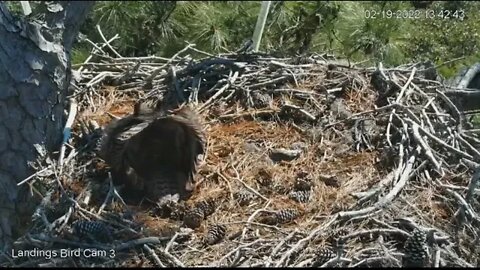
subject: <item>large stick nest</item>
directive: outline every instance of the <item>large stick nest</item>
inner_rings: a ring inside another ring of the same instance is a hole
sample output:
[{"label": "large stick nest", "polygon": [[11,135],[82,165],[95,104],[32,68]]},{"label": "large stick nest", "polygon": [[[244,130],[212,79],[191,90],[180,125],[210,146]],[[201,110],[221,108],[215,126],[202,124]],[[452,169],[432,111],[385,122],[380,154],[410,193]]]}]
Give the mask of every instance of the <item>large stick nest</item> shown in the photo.
[{"label": "large stick nest", "polygon": [[[15,256],[7,265],[14,266],[342,266],[452,266],[471,267],[477,265],[478,225],[475,170],[480,159],[478,131],[472,130],[445,91],[445,86],[431,77],[432,69],[416,64],[390,69],[353,67],[340,64],[331,57],[317,55],[299,58],[276,58],[261,54],[229,54],[193,59],[186,53],[202,53],[190,45],[170,59],[158,57],[128,58],[113,58],[97,49],[88,63],[75,67],[70,96],[70,116],[78,109],[70,138],[59,155],[46,155],[34,165],[38,173],[23,183],[44,197],[25,236],[15,242],[14,251],[30,251],[32,256]],[[161,102],[166,106],[180,102],[190,102],[203,118],[208,141],[206,154],[200,164],[195,193],[189,201],[177,203],[143,203],[139,205],[125,205],[109,177],[108,168],[94,152],[99,127],[105,126],[114,117],[122,117],[132,112],[134,101]],[[195,214],[198,218],[196,225],[188,218]]]}]

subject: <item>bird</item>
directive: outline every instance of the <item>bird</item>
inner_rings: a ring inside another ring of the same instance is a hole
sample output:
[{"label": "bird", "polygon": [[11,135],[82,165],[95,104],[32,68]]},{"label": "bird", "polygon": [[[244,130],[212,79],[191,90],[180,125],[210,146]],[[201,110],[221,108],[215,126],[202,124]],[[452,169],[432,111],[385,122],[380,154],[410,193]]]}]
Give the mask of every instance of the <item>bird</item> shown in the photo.
[{"label": "bird", "polygon": [[114,121],[106,126],[100,144],[99,155],[110,167],[113,182],[118,185],[124,185],[124,189],[153,201],[157,201],[165,196],[178,194],[180,199],[187,199],[192,193],[194,189],[199,155],[205,154],[205,135],[198,115],[193,109],[187,106],[182,106],[170,111],[163,109],[159,106],[152,108],[147,103],[137,102],[134,107],[134,113]]}]

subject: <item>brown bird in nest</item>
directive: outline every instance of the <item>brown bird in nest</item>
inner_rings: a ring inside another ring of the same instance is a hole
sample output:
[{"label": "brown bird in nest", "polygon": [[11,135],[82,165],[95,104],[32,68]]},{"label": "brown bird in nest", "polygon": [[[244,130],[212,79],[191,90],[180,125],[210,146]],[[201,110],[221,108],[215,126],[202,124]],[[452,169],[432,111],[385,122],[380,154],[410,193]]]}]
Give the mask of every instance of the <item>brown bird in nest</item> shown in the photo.
[{"label": "brown bird in nest", "polygon": [[193,190],[194,186],[198,155],[204,154],[205,137],[197,114],[191,109],[185,106],[169,112],[158,108],[154,109],[143,103],[136,103],[133,114],[117,120],[107,126],[101,143],[99,154],[111,168],[113,182],[117,184],[124,184],[127,192],[143,196],[154,201],[168,195],[179,194],[180,199],[187,199]]}]

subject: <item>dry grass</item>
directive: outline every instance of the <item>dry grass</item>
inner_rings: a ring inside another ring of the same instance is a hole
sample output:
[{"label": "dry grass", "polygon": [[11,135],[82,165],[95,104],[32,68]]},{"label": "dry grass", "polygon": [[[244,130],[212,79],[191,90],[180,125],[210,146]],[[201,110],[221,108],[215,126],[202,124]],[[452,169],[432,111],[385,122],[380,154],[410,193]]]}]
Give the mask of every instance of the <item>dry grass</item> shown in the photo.
[{"label": "dry grass", "polygon": [[[352,207],[356,203],[350,193],[366,190],[380,180],[382,176],[375,166],[378,152],[349,152],[338,155],[334,154],[344,146],[337,142],[341,136],[333,134],[330,141],[327,135],[323,141],[318,142],[306,137],[288,122],[264,121],[257,119],[241,119],[224,122],[214,120],[206,123],[206,129],[208,135],[206,157],[199,167],[196,191],[186,205],[192,205],[207,198],[216,198],[219,202],[219,209],[194,231],[199,239],[205,236],[208,226],[215,224],[228,224],[229,235],[241,232],[247,219],[257,210],[265,206],[266,202],[259,198],[245,206],[240,206],[233,198],[234,194],[245,188],[241,181],[257,191],[268,199],[268,210],[297,209],[302,215],[290,223],[281,225],[280,236],[295,228],[304,233],[315,227],[313,219],[329,216],[338,211]],[[132,112],[134,99],[119,95],[111,88],[106,88],[103,95],[93,100],[94,106],[85,107],[78,116],[82,119],[94,120],[103,126],[111,120],[110,114],[122,117]],[[136,221],[143,224],[146,236],[162,236],[173,233],[179,222],[159,218],[149,214],[149,208],[136,208],[137,214]],[[314,183],[311,202],[306,204],[299,203],[291,199],[285,194],[274,192],[272,187],[281,187],[285,190],[292,190],[296,175],[304,171]],[[226,245],[217,245],[209,247],[205,250],[185,254],[182,259],[192,265],[204,265],[219,260],[234,243]],[[304,143],[305,151],[300,157],[290,162],[273,163],[268,156],[269,149],[278,148],[289,148],[296,143]],[[259,227],[261,237],[276,239],[278,231]],[[349,95],[348,102],[353,104],[359,100],[363,100],[361,96]],[[322,176],[334,176],[336,184],[326,183]],[[204,113],[205,120],[209,117],[209,113]]]}]

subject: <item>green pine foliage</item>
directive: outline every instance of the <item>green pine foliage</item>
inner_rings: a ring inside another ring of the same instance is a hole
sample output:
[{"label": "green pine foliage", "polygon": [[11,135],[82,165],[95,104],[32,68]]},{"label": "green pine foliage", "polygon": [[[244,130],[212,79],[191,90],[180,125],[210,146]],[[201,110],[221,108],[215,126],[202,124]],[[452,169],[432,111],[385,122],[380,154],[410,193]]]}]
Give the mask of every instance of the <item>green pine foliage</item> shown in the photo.
[{"label": "green pine foliage", "polygon": [[[478,61],[480,40],[480,25],[479,2],[459,1],[434,1],[427,9],[438,13],[444,10],[464,10],[465,17],[463,21],[457,18],[430,18],[410,19],[377,17],[369,18],[365,15],[371,10],[382,12],[401,10],[414,10],[413,1],[272,1],[260,48],[259,50],[282,55],[298,55],[304,53],[333,53],[338,56],[347,58],[354,62],[366,62],[369,66],[381,61],[385,66],[391,66],[430,59],[437,64],[442,64],[456,58],[463,58],[441,66],[440,72],[447,77],[456,73],[459,67]],[[121,37],[113,43],[122,56],[158,55],[167,57],[171,56],[186,46],[188,42],[196,44],[196,48],[212,53],[237,51],[247,39],[252,37],[261,3],[258,1],[99,1],[81,31],[93,42],[103,42],[95,26],[100,26],[107,39],[117,34]],[[88,54],[91,44],[78,43],[74,52],[74,64],[83,61]],[[417,9],[424,13],[425,9]]]},{"label": "green pine foliage", "polygon": [[[429,59],[439,64],[455,59],[464,57],[463,59],[441,67],[440,72],[447,77],[451,77],[457,73],[459,68],[470,65],[479,61],[480,29],[480,15],[478,12],[480,2],[454,1],[441,2],[439,1],[432,5],[431,9],[435,11],[437,19],[426,18],[416,21],[415,27],[420,34],[412,35],[410,41],[403,48],[404,52],[414,61],[419,61]],[[453,18],[454,11],[464,9],[465,18],[463,21],[457,18]],[[446,9],[451,14],[450,18],[442,18],[439,16],[447,14]]]}]

